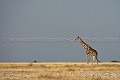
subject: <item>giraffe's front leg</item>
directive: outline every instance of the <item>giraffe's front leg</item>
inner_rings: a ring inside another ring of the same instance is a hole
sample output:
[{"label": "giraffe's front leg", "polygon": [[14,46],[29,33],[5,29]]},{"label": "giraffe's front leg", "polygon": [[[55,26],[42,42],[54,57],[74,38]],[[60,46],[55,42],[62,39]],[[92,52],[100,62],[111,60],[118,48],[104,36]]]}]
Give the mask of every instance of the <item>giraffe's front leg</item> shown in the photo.
[{"label": "giraffe's front leg", "polygon": [[90,57],[88,53],[86,56],[86,61],[88,65],[89,63],[89,57]]},{"label": "giraffe's front leg", "polygon": [[90,51],[86,50],[86,61],[88,65],[89,63],[89,59],[90,55],[89,57],[89,52]]}]

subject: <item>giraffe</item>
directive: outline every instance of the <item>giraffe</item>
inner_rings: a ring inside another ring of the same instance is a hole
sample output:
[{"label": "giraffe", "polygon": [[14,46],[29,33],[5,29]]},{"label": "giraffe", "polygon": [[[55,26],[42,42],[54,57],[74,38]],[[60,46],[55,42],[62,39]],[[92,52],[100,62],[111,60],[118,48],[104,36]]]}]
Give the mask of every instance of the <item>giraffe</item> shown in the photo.
[{"label": "giraffe", "polygon": [[80,43],[83,47],[84,48],[86,49],[86,61],[88,65],[89,63],[90,56],[91,54],[93,58],[92,65],[94,61],[96,58],[97,64],[98,66],[99,59],[98,61],[97,55],[98,55],[96,50],[91,47],[91,46],[86,43],[78,36],[79,37],[75,38],[75,41],[78,40],[80,41]]}]

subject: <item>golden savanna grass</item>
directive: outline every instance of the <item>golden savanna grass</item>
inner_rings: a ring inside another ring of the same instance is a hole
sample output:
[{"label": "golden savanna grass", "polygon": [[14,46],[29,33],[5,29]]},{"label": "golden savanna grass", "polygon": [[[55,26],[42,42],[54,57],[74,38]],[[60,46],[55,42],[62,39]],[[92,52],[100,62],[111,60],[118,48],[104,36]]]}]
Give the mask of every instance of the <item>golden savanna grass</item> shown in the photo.
[{"label": "golden savanna grass", "polygon": [[116,63],[111,62],[107,62],[99,63],[98,67],[96,64],[97,63],[87,65],[86,63],[78,62],[39,62],[35,63],[0,63],[0,80],[120,80],[120,63],[116,62]]}]

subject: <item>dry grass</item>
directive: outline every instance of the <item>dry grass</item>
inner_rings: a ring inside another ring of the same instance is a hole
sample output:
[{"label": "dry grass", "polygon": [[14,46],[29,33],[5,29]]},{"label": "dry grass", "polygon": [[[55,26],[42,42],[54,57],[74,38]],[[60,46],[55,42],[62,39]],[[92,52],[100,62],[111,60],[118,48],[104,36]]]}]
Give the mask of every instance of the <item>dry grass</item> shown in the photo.
[{"label": "dry grass", "polygon": [[0,63],[0,80],[119,80],[120,78],[120,63],[112,63],[110,62],[108,63],[109,62],[99,63],[98,67],[96,64],[90,65],[92,64],[87,65],[86,63],[68,62],[59,62],[53,63],[55,62],[51,63],[46,62],[44,63]]}]

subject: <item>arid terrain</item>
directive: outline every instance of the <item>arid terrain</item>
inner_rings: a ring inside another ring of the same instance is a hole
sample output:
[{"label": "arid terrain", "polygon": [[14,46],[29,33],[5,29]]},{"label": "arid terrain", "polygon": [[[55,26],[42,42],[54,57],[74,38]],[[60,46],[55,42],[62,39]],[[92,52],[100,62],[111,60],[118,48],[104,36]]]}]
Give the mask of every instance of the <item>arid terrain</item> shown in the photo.
[{"label": "arid terrain", "polygon": [[120,63],[118,62],[107,62],[99,63],[98,67],[95,63],[91,65],[91,62],[89,65],[85,63],[79,62],[32,62],[34,63],[30,62],[32,63],[0,63],[0,80],[120,80]]}]

